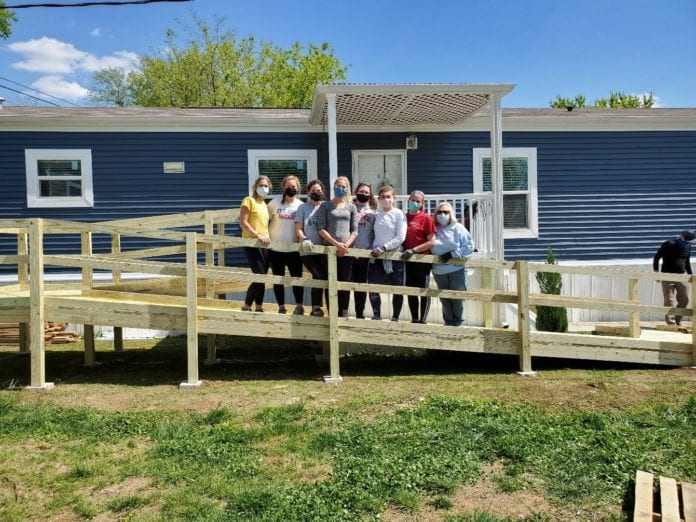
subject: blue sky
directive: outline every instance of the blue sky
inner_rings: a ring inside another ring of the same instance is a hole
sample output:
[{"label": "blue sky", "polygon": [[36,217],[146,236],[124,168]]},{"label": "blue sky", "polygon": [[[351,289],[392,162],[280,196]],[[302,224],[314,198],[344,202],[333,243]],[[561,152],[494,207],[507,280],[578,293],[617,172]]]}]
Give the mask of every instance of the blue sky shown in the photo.
[{"label": "blue sky", "polygon": [[[240,37],[251,34],[286,48],[292,43],[329,43],[342,63],[350,66],[347,75],[348,82],[401,83],[461,82],[466,83],[514,83],[517,87],[502,100],[505,107],[545,107],[558,94],[571,97],[581,92],[590,100],[607,96],[611,90],[637,94],[652,92],[661,107],[696,107],[696,0],[687,0],[439,0],[353,0],[349,1],[311,0],[279,1],[194,0],[190,2],[112,7],[18,9],[11,38],[0,42],[0,85],[23,90],[9,80],[37,88],[80,105],[90,105],[86,95],[94,70],[107,66],[134,67],[138,55],[152,54],[163,46],[167,27],[178,28],[176,18],[189,22],[193,13],[210,22],[215,15],[226,16],[227,26]],[[0,87],[0,94],[11,104],[29,104],[31,100]],[[5,0],[9,6],[21,0]]]}]

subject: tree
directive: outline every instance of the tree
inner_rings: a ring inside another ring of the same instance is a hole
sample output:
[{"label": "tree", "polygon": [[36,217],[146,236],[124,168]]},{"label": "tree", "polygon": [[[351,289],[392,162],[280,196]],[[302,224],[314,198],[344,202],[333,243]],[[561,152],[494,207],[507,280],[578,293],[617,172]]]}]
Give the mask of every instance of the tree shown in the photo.
[{"label": "tree", "polygon": [[11,34],[11,22],[18,20],[15,15],[5,7],[6,5],[5,0],[0,0],[0,38],[7,39]]},{"label": "tree", "polygon": [[[537,306],[536,329],[541,331],[566,332],[568,328],[567,309],[560,307]],[[560,295],[562,287],[562,278],[561,274],[552,272],[538,272],[536,276],[541,292],[545,294]],[[546,264],[557,264],[550,245],[547,250]]]},{"label": "tree", "polygon": [[[218,17],[211,25],[194,16],[195,27],[185,27],[189,34],[189,41],[182,45],[180,35],[171,28],[166,32],[165,51],[156,56],[141,56],[138,71],[115,76],[100,70],[93,77],[92,99],[107,103],[165,107],[310,107],[315,85],[345,79],[346,69],[334,55],[333,49],[327,44],[304,46],[297,42],[288,49],[283,49],[268,42],[257,42],[253,35],[238,40],[234,33],[224,28],[224,19]],[[116,97],[114,91],[115,85],[126,90],[128,96]]]},{"label": "tree", "polygon": [[645,95],[635,95],[611,91],[609,98],[601,98],[595,99],[592,105],[586,105],[586,96],[580,95],[576,95],[574,99],[558,96],[549,102],[550,107],[555,108],[609,108],[613,109],[634,108],[653,108],[655,101],[652,93]]},{"label": "tree", "polygon": [[133,104],[133,98],[129,81],[128,75],[122,67],[116,67],[98,70],[93,77],[93,86],[90,92],[90,97],[92,101],[99,103],[112,104],[121,107]]}]

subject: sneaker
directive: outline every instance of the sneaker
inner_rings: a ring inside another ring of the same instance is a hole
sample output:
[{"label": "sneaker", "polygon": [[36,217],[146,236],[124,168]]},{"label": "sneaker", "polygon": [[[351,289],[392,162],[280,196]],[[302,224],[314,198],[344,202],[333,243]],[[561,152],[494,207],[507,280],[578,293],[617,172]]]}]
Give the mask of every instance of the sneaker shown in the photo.
[{"label": "sneaker", "polygon": [[294,310],[293,313],[293,315],[304,315],[304,307],[301,305],[297,305]]},{"label": "sneaker", "polygon": [[381,320],[381,316],[379,315],[373,315],[372,318],[372,320]]},{"label": "sneaker", "polygon": [[393,322],[398,322],[399,319],[396,317],[392,317],[390,320]]},{"label": "sneaker", "polygon": [[286,308],[283,306],[282,306],[278,308],[278,313],[281,314],[286,314],[287,312]]},{"label": "sneaker", "polygon": [[324,315],[324,313],[322,309],[320,308],[314,308],[310,314],[310,315],[316,317],[323,317]]},{"label": "sneaker", "polygon": [[362,315],[356,315],[356,319],[365,319],[365,316],[361,314]]},{"label": "sneaker", "polygon": [[665,316],[665,321],[667,325],[674,325],[675,323],[670,316]]}]

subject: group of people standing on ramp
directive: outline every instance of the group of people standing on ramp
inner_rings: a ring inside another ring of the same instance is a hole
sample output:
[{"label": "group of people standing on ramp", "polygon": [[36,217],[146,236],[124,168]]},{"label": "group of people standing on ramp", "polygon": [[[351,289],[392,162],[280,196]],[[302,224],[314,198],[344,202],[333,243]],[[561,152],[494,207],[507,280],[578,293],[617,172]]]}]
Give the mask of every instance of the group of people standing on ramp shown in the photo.
[{"label": "group of people standing on ramp", "polygon": [[[288,175],[281,180],[282,194],[267,201],[273,184],[267,176],[259,176],[253,184],[251,194],[242,201],[240,209],[240,222],[243,238],[257,239],[265,248],[243,247],[251,271],[256,274],[266,274],[270,266],[273,275],[285,275],[286,268],[291,277],[301,277],[303,267],[317,280],[328,280],[328,268],[326,255],[313,253],[313,246],[326,245],[336,247],[338,281],[429,288],[431,270],[439,289],[466,290],[466,267],[460,264],[448,264],[449,259],[466,259],[474,250],[473,241],[467,229],[457,221],[453,206],[446,202],[438,203],[432,216],[424,210],[425,194],[417,190],[410,193],[405,213],[396,206],[396,194],[392,186],[379,187],[376,199],[368,183],[357,183],[353,196],[349,179],[343,176],[336,178],[329,194],[321,180],[311,180],[306,187],[307,202],[303,202],[298,196],[301,188],[300,180],[294,175]],[[459,326],[463,323],[463,299],[441,298],[444,325]],[[412,323],[426,323],[430,305],[429,297],[407,296]],[[265,284],[254,282],[248,288],[242,310],[262,312]],[[324,316],[323,302],[328,306],[328,290],[312,288],[310,316]],[[350,291],[338,290],[338,316],[349,317]],[[293,286],[294,308],[292,314],[304,315],[304,287]],[[356,318],[364,319],[367,293],[355,290],[354,307]],[[382,319],[380,293],[369,292],[373,321]],[[273,284],[279,314],[287,313],[284,285]],[[394,292],[392,296],[391,321],[398,321],[403,304],[403,295]],[[439,257],[435,264],[409,261],[414,254],[431,254]],[[371,258],[360,258],[346,255],[351,248],[371,250]],[[281,243],[299,242],[299,251],[288,251]],[[384,252],[400,252],[399,260],[382,258]]]}]

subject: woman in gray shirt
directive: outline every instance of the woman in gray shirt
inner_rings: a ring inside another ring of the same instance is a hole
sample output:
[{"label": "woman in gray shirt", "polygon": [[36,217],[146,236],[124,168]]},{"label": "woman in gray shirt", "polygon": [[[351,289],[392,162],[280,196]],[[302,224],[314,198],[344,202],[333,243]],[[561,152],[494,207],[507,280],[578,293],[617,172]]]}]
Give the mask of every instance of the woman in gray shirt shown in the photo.
[{"label": "woman in gray shirt", "polygon": [[[336,179],[333,186],[334,197],[329,201],[325,201],[320,208],[320,219],[324,226],[320,231],[321,236],[327,244],[336,247],[337,263],[337,281],[350,281],[350,277],[353,258],[344,256],[357,237],[357,211],[351,201],[350,184],[346,177],[342,176]],[[339,316],[347,318],[350,296],[349,291],[338,291]]]},{"label": "woman in gray shirt", "polygon": [[[320,210],[325,191],[323,183],[319,180],[313,180],[308,183],[306,191],[309,197],[309,201],[305,203],[297,210],[295,224],[297,238],[300,244],[300,254],[303,264],[315,280],[327,280],[327,273],[326,256],[322,254],[314,254],[311,250],[313,246],[325,245],[325,243],[319,232],[324,226]],[[324,313],[322,309],[322,296],[324,292],[321,288],[312,288],[311,292],[312,316],[322,317]],[[326,289],[326,302],[328,305],[328,289]]]}]

